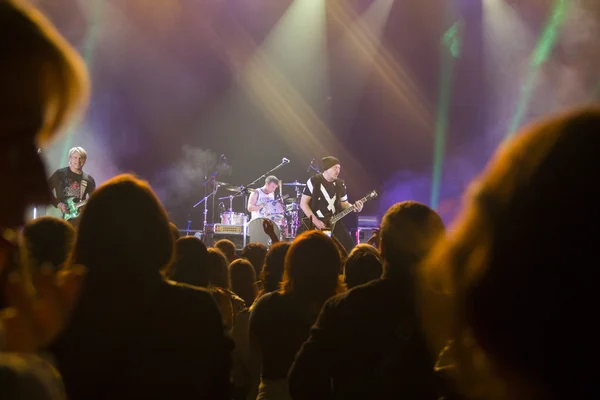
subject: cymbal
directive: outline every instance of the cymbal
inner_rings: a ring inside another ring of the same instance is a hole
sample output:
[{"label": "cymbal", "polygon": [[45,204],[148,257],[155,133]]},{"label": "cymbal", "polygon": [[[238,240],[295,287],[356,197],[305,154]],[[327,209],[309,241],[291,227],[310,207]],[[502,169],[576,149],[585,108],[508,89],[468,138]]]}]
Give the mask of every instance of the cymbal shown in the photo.
[{"label": "cymbal", "polygon": [[302,183],[301,183],[296,180],[296,181],[288,183],[284,183],[281,185],[286,186],[291,186],[304,187],[307,185]]},{"label": "cymbal", "polygon": [[[224,186],[219,186],[220,189],[223,189],[227,191],[234,192],[239,192],[238,195],[240,195],[240,196],[244,194],[244,191],[242,191],[243,187],[242,186],[238,186],[228,185],[227,186],[223,185]],[[255,190],[256,189],[248,188],[247,187],[247,191],[250,193],[254,192]]]},{"label": "cymbal", "polygon": [[216,181],[214,181],[215,186],[219,186],[218,187],[226,190],[235,191],[239,190],[239,188],[238,187],[228,183],[214,180]]},{"label": "cymbal", "polygon": [[221,186],[220,188],[225,190],[228,191],[235,192],[239,192],[241,189],[241,187],[230,185],[228,186]]}]

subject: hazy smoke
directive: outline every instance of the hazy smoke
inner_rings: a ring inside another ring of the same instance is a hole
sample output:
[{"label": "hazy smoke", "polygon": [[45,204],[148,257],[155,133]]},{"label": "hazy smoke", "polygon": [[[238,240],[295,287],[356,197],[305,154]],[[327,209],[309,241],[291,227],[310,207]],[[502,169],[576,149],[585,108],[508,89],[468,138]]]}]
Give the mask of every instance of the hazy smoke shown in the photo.
[{"label": "hazy smoke", "polygon": [[[440,215],[446,224],[450,224],[458,213],[462,205],[463,196],[471,181],[479,174],[486,162],[485,157],[471,154],[447,154],[446,160],[444,164],[442,183],[440,189],[440,199],[436,210]],[[382,216],[393,204],[403,201],[412,200],[431,206],[432,184],[432,172],[399,171],[384,183],[380,204],[379,216]]]},{"label": "hazy smoke", "polygon": [[[179,206],[184,202],[190,202],[190,208],[193,202],[198,200],[203,196],[205,188],[204,184],[216,170],[219,178],[231,174],[231,167],[224,163],[213,151],[187,145],[184,145],[181,150],[181,155],[178,162],[174,163],[171,167],[163,171],[155,180],[153,186],[157,194],[163,203],[167,208]],[[212,190],[212,186],[208,185],[208,190]]]}]

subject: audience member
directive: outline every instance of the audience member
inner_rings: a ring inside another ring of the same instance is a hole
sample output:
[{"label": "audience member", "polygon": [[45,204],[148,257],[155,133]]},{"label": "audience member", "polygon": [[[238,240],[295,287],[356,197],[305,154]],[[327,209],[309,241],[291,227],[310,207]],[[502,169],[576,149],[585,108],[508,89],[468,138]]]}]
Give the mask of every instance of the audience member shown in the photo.
[{"label": "audience member", "polygon": [[208,259],[208,252],[206,247],[202,241],[193,236],[187,236],[176,239],[175,246],[175,259],[168,269],[168,277],[174,281],[200,287],[206,288],[209,284]]},{"label": "audience member", "polygon": [[[600,108],[576,111],[533,124],[498,151],[478,181],[471,187],[466,208],[457,221],[455,236],[441,245],[429,264],[433,268],[442,265],[450,270],[446,276],[454,299],[453,350],[459,387],[469,396],[503,399],[582,399],[595,397],[599,375],[593,361],[597,359],[599,329],[594,317],[597,306],[597,271],[592,261],[596,258],[598,239],[595,229],[600,223],[596,184],[600,178]],[[428,324],[435,335],[435,320]]]},{"label": "audience member", "polygon": [[380,278],[383,272],[382,260],[378,250],[371,245],[367,244],[359,244],[350,252],[344,266],[344,270],[345,282],[349,289],[353,288],[356,286],[367,283],[373,280]]},{"label": "audience member", "polygon": [[279,242],[272,245],[269,249],[265,258],[265,261],[260,274],[260,289],[257,298],[265,294],[278,290],[283,277],[285,258],[289,249],[292,244],[285,242]]},{"label": "audience member", "polygon": [[231,241],[227,239],[221,239],[215,243],[214,247],[219,249],[226,256],[228,263],[230,263],[237,259],[236,248],[235,244]]},{"label": "audience member", "polygon": [[265,245],[261,243],[250,243],[245,246],[241,253],[241,258],[245,258],[251,263],[255,270],[255,276],[259,276],[264,263],[267,252],[267,249]]},{"label": "audience member", "polygon": [[[26,207],[33,205],[45,205],[51,201],[43,163],[37,148],[44,148],[71,119],[72,115],[87,102],[89,83],[86,69],[82,60],[46,18],[32,7],[23,2],[3,0],[0,4],[0,184],[4,189],[0,198],[0,275],[9,262],[16,263],[17,268],[0,288],[0,295],[11,305],[0,313],[0,384],[3,399],[65,399],[64,390],[58,374],[52,365],[36,355],[36,351],[53,339],[67,321],[71,303],[69,294],[79,283],[79,273],[70,272],[63,276],[62,284],[58,285],[54,274],[43,274],[39,271],[28,271],[15,260],[17,229],[24,224]],[[31,284],[38,294],[34,297],[30,295]]]},{"label": "audience member", "polygon": [[22,254],[23,264],[34,267],[39,268],[43,265],[47,265],[52,267],[56,271],[63,266],[71,252],[75,242],[76,232],[72,225],[65,221],[58,218],[45,216],[29,221],[25,226],[22,232]]},{"label": "audience member", "polygon": [[323,307],[309,338],[299,351],[289,376],[289,389],[293,399],[368,398],[378,398],[437,399],[437,388],[433,372],[435,358],[430,353],[425,336],[421,328],[415,296],[415,281],[418,265],[438,240],[443,237],[445,230],[441,219],[436,213],[423,204],[407,201],[392,206],[383,218],[380,234],[381,255],[384,262],[384,273],[382,279],[373,281],[330,299]]},{"label": "audience member", "polygon": [[256,376],[252,377],[251,393],[255,393],[257,389],[261,399],[273,399],[288,398],[288,372],[297,352],[308,337],[310,328],[315,321],[323,303],[330,297],[345,290],[340,274],[341,266],[340,252],[332,239],[319,231],[308,231],[297,237],[286,254],[284,278],[280,290],[263,295],[255,304],[250,315],[250,355],[251,371],[260,371],[260,379]]},{"label": "audience member", "polygon": [[[249,318],[252,308],[252,304],[250,306],[240,311],[237,317],[233,328],[232,335],[235,345],[233,361],[233,382],[235,390],[236,398],[242,399],[246,399],[247,395],[251,388],[251,382],[252,376],[260,376],[260,370],[255,371],[251,371],[252,367],[249,352]],[[257,299],[263,295],[279,289],[283,276],[285,256],[290,247],[290,243],[284,242],[275,242],[268,250],[262,270],[260,281],[260,289],[257,295]]]},{"label": "audience member", "polygon": [[241,258],[236,260],[229,265],[229,277],[231,284],[231,289],[234,293],[242,298],[247,306],[252,305],[256,296],[256,276],[254,268],[248,260]]},{"label": "audience member", "polygon": [[227,257],[217,248],[208,248],[208,255],[209,289],[215,298],[222,314],[224,323],[228,330],[233,328],[236,317],[246,306],[244,300],[231,291]]},{"label": "audience member", "polygon": [[[193,398],[228,399],[230,390],[229,383],[231,342],[226,336],[221,316],[210,294],[200,288],[166,282],[159,271],[172,261],[174,245],[166,213],[151,189],[146,183],[128,175],[121,175],[110,180],[93,193],[81,218],[72,262],[87,266],[88,272],[69,326],[50,348],[60,365],[69,399]],[[124,220],[114,209],[128,209],[128,217]]]},{"label": "audience member", "polygon": [[173,237],[174,241],[177,241],[181,236],[181,234],[179,230],[175,224],[171,222],[169,222],[169,226]]}]

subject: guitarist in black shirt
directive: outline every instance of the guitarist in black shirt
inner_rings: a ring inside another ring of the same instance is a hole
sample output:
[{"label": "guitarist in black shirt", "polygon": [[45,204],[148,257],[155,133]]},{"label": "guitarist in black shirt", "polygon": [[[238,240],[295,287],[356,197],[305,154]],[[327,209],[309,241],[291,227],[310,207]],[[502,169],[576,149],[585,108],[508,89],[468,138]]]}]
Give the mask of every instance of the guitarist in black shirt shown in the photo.
[{"label": "guitarist in black shirt", "polygon": [[80,202],[86,200],[96,188],[96,184],[94,178],[83,171],[83,167],[87,159],[87,153],[82,147],[74,147],[69,152],[69,166],[56,170],[49,179],[49,184],[52,195],[52,203],[60,212],[63,218],[69,220],[73,225],[77,223],[79,215],[79,207],[75,206]]},{"label": "guitarist in black shirt", "polygon": [[[336,157],[329,156],[322,159],[323,173],[312,176],[308,181],[301,198],[300,206],[307,218],[311,219],[317,229],[322,229],[331,228],[328,224],[328,218],[343,211],[352,206],[356,212],[362,211],[363,205],[362,201],[357,201],[354,205],[348,202],[346,187],[344,181],[338,178],[341,169],[340,162]],[[349,252],[355,246],[355,242],[351,237],[343,222],[339,221],[333,225],[333,234],[342,244]]]}]

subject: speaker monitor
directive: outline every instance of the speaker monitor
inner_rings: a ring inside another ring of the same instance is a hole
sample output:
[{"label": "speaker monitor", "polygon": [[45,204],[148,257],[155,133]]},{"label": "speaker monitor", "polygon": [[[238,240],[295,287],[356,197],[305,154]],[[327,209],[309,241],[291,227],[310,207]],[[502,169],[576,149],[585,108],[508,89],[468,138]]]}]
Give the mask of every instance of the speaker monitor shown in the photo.
[{"label": "speaker monitor", "polygon": [[[209,232],[206,236],[204,242],[207,247],[213,247],[216,242],[222,239],[227,239],[233,242],[238,250],[242,250],[244,246],[243,241],[243,235],[238,234],[222,233],[215,233]],[[246,242],[249,243],[248,236]]]},{"label": "speaker monitor", "polygon": [[371,227],[358,227],[356,231],[356,242],[359,243],[366,243],[372,235],[376,229],[377,228]]}]

